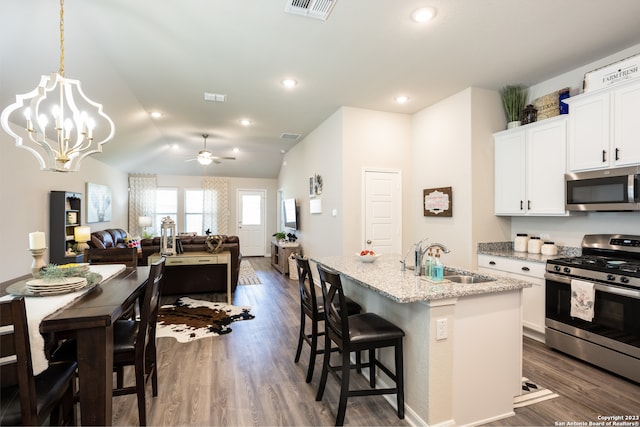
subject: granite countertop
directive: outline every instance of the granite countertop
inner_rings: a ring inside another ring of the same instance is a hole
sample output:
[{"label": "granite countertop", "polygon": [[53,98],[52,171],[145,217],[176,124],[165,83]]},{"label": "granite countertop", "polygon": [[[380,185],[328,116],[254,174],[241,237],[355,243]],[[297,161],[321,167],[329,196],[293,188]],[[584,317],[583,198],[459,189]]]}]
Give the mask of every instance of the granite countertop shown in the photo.
[{"label": "granite countertop", "polygon": [[372,263],[363,263],[356,255],[346,256],[335,256],[311,257],[312,261],[339,272],[346,277],[363,286],[371,289],[396,302],[407,303],[454,298],[483,294],[511,291],[533,286],[529,282],[513,279],[487,275],[446,265],[444,270],[462,274],[472,274],[476,276],[488,277],[496,280],[490,282],[467,284],[456,283],[446,280],[439,282],[435,282],[423,276],[415,276],[413,270],[401,271],[401,256],[396,254],[385,254],[380,256]]},{"label": "granite countertop", "polygon": [[527,252],[517,252],[513,250],[513,242],[494,242],[492,243],[479,243],[477,249],[477,254],[482,255],[488,255],[508,258],[541,263],[546,263],[547,260],[563,257],[573,257],[581,255],[581,248],[562,246],[558,246],[558,254],[553,256],[549,256],[538,254],[531,254]]}]

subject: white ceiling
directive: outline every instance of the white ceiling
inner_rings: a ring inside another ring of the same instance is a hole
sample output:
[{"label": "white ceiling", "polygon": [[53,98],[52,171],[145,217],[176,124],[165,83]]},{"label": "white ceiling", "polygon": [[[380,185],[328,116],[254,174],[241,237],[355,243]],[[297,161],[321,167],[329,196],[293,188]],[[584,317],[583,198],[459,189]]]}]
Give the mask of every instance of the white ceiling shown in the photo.
[{"label": "white ceiling", "polygon": [[[497,90],[510,83],[534,84],[640,43],[640,0],[338,0],[327,22],[285,13],[285,0],[65,0],[65,76],[80,81],[87,97],[102,104],[116,126],[115,138],[95,158],[127,172],[277,178],[284,152],[298,142],[280,138],[283,133],[308,134],[341,106],[411,114],[470,86]],[[0,22],[0,110],[15,101],[15,95],[32,91],[41,76],[59,70],[59,3],[55,0],[2,0]],[[203,146],[202,133],[210,134],[207,144],[214,155],[234,156],[238,159],[204,167],[191,160]],[[437,18],[427,25],[417,25],[408,18],[414,9],[427,5],[437,8]],[[204,91],[227,94],[227,103],[204,102]],[[300,82],[294,90],[285,90],[278,83],[287,76]],[[410,96],[410,102],[398,106],[392,99],[401,93]],[[165,114],[161,119],[150,119],[149,112],[157,109]],[[254,123],[249,128],[239,125],[240,118],[249,118]]]}]

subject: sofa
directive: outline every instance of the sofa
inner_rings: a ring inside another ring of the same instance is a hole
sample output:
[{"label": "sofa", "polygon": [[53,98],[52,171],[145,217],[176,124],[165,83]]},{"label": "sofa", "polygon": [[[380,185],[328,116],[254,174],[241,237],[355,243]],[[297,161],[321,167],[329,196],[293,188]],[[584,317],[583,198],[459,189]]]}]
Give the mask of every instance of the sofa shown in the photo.
[{"label": "sofa", "polygon": [[[166,295],[215,292],[226,292],[226,265],[198,265],[173,267],[165,269],[165,274],[161,292]],[[122,229],[107,229],[92,232],[89,246],[97,248],[106,249],[117,247],[127,247],[126,239],[129,233]],[[233,293],[237,287],[241,257],[239,241],[238,236],[222,236],[223,240],[220,250],[231,252],[231,289]],[[207,236],[180,235],[176,246],[186,252],[207,252],[206,242]],[[148,256],[160,252],[160,237],[140,240],[138,265],[143,266],[148,265]]]}]

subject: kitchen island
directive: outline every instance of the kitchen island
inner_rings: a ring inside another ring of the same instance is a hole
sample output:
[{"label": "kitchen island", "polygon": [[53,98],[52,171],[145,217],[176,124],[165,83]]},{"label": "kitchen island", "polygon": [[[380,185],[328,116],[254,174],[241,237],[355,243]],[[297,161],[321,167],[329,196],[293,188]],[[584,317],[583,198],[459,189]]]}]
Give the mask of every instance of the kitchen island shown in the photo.
[{"label": "kitchen island", "polygon": [[[448,281],[434,282],[409,270],[401,271],[400,256],[384,254],[372,263],[362,263],[357,256],[339,256],[311,257],[312,261],[340,272],[346,293],[367,311],[376,313],[394,323],[405,331],[404,350],[406,416],[413,425],[472,425],[486,423],[513,415],[513,397],[521,393],[522,349],[521,300],[522,289],[532,285],[528,282],[479,274],[444,265],[446,272],[468,274],[494,280],[478,283],[463,284]],[[378,356],[393,367],[393,353],[389,348]],[[384,375],[376,376],[384,382]]]}]

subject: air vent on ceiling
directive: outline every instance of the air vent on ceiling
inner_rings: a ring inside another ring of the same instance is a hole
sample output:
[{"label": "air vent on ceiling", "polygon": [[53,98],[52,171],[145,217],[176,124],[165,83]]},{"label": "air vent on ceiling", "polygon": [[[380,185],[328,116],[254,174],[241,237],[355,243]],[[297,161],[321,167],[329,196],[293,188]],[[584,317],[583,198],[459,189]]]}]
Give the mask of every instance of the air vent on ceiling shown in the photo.
[{"label": "air vent on ceiling", "polygon": [[300,138],[301,135],[300,134],[288,133],[282,133],[280,137],[282,139],[292,140],[296,140]]},{"label": "air vent on ceiling", "polygon": [[217,102],[226,102],[226,99],[227,95],[225,94],[212,93],[208,92],[204,92],[204,100],[208,101]]},{"label": "air vent on ceiling", "polygon": [[326,20],[329,16],[335,4],[336,0],[287,0],[285,8],[285,12],[304,16],[315,19]]}]

